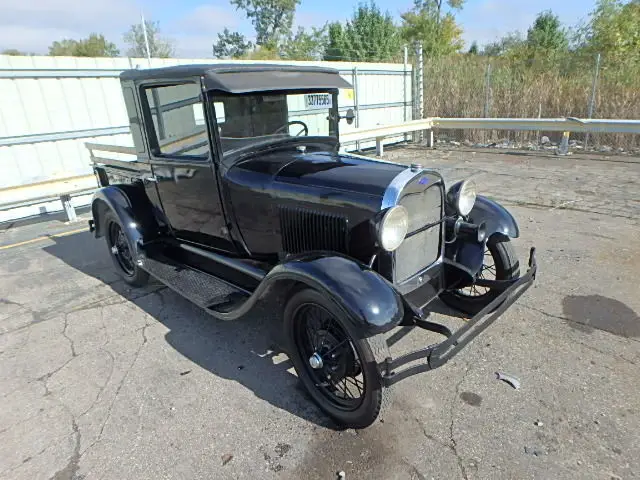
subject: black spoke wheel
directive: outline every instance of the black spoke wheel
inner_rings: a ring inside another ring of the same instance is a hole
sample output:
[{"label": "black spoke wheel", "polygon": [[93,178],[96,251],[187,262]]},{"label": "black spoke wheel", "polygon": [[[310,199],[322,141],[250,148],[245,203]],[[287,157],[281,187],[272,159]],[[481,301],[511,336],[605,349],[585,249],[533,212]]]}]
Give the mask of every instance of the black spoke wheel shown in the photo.
[{"label": "black spoke wheel", "polygon": [[362,368],[361,359],[344,330],[331,314],[321,306],[311,303],[301,305],[295,313],[296,321],[294,325],[296,345],[304,357],[315,360],[314,366],[309,365],[305,366],[316,385],[334,406],[347,410],[355,410],[362,403],[365,387],[365,380]]},{"label": "black spoke wheel", "polygon": [[[478,278],[490,280],[507,280],[519,277],[519,263],[513,246],[507,236],[498,233],[492,235],[487,242],[485,249],[482,270],[478,273]],[[443,302],[456,309],[472,315],[478,312],[497,297],[502,291],[472,284],[463,288],[444,292],[440,296]]]},{"label": "black spoke wheel", "polygon": [[[488,245],[485,246],[484,254],[483,265],[478,275],[478,279],[497,280],[497,273],[495,261]],[[480,298],[490,293],[490,289],[489,287],[472,284],[472,285],[456,290],[460,296],[472,298]]]},{"label": "black spoke wheel", "polygon": [[126,282],[134,286],[143,286],[149,281],[149,275],[146,271],[142,270],[135,260],[134,253],[131,243],[121,225],[116,218],[114,212],[108,212],[104,219],[106,243],[111,257],[117,270]]},{"label": "black spoke wheel", "polygon": [[129,245],[124,233],[119,224],[115,222],[111,222],[109,225],[109,229],[108,233],[109,237],[109,243],[111,246],[111,252],[120,268],[125,274],[130,276],[134,274],[135,268]]},{"label": "black spoke wheel", "polygon": [[342,425],[357,428],[365,427],[374,422],[387,402],[390,392],[382,386],[376,363],[381,362],[389,355],[385,339],[380,335],[360,339],[353,327],[338,308],[315,290],[307,289],[299,292],[290,299],[285,310],[284,327],[289,346],[289,355],[300,379],[318,405]]}]

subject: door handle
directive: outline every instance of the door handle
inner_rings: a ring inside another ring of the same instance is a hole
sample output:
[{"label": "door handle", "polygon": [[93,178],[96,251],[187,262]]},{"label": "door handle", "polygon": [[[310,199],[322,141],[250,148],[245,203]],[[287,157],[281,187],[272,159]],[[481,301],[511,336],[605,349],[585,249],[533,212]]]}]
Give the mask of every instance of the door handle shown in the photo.
[{"label": "door handle", "polygon": [[146,177],[143,177],[143,181],[146,183],[157,183],[158,181],[156,177],[154,176],[150,176]]}]

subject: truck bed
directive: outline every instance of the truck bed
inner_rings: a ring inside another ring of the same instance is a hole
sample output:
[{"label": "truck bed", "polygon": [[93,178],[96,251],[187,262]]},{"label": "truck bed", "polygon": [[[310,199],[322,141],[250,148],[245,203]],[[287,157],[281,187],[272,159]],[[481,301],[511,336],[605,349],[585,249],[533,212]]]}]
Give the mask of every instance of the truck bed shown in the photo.
[{"label": "truck bed", "polygon": [[[119,183],[132,183],[151,176],[151,168],[148,161],[138,160],[136,151],[134,147],[102,144],[86,143],[100,186]],[[117,156],[119,158],[109,158]]]}]

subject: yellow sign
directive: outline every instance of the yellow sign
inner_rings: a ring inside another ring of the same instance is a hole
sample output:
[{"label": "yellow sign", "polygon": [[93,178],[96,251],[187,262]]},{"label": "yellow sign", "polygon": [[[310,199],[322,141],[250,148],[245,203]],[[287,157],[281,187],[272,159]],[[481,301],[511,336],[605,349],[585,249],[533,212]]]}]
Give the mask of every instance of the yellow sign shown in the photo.
[{"label": "yellow sign", "polygon": [[344,95],[347,100],[353,100],[354,98],[354,90],[352,89],[343,89]]}]

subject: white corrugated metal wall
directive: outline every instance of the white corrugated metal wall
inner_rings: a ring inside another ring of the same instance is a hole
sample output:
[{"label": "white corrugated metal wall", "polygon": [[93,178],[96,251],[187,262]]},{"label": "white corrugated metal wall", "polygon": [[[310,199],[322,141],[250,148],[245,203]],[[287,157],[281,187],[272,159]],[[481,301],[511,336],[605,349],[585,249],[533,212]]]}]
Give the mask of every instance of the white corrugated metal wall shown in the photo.
[{"label": "white corrugated metal wall", "polygon": [[[125,58],[88,58],[33,56],[0,56],[0,191],[37,183],[54,181],[59,179],[91,175],[92,171],[88,153],[84,147],[85,142],[133,145],[128,130],[128,122],[118,76],[122,70],[194,63],[217,63],[210,59],[157,59]],[[338,69],[343,77],[355,86],[353,93],[342,92],[339,99],[341,113],[352,107],[358,110],[357,122],[350,126],[341,121],[340,128],[343,133],[358,127],[362,128],[400,122],[411,118],[411,67],[398,64],[348,63],[343,62],[282,62],[309,65],[322,65]],[[373,144],[363,142],[359,147],[364,148]]]}]

